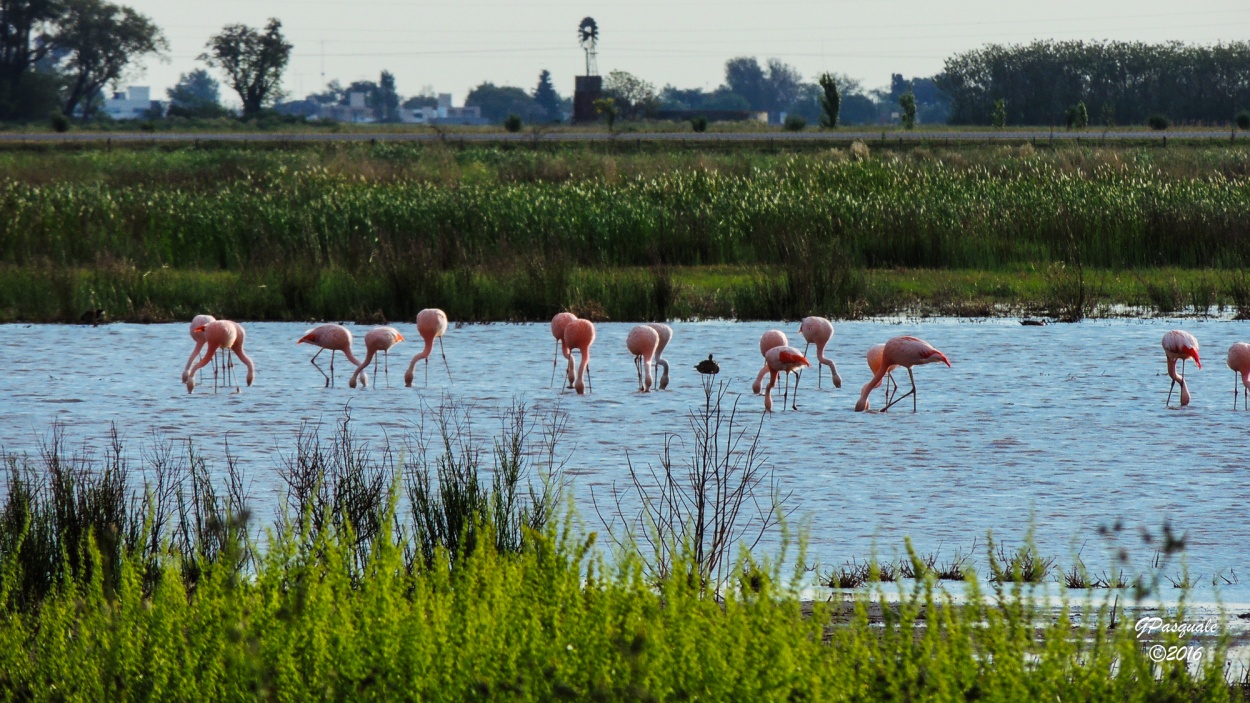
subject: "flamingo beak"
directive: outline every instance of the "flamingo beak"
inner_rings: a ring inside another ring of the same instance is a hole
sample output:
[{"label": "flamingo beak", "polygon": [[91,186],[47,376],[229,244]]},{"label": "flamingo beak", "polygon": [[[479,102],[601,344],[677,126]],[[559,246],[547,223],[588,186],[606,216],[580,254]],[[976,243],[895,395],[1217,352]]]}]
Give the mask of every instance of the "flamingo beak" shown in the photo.
[{"label": "flamingo beak", "polygon": [[403,334],[399,334],[398,336],[397,334],[397,342],[401,342],[405,341],[405,338],[401,335]]},{"label": "flamingo beak", "polygon": [[1194,360],[1198,368],[1201,369],[1202,367],[1198,351],[1193,349],[1187,349],[1186,351],[1187,355]]},{"label": "flamingo beak", "polygon": [[197,327],[194,331],[197,333],[203,332],[206,328],[207,325],[202,325]]},{"label": "flamingo beak", "polygon": [[951,363],[945,355],[938,351],[937,356],[949,367],[951,367]]}]

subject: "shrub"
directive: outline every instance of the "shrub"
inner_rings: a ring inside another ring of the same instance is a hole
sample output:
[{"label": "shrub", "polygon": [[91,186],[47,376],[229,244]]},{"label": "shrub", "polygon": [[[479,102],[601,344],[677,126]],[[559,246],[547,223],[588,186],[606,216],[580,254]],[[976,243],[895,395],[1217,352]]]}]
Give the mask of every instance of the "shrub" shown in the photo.
[{"label": "shrub", "polygon": [[1250,130],[1250,111],[1242,110],[1235,115],[1235,123],[1240,130]]},{"label": "shrub", "polygon": [[702,133],[706,131],[708,124],[708,120],[702,116],[696,116],[690,120],[693,131],[697,133]]},{"label": "shrub", "polygon": [[523,124],[522,118],[515,114],[510,114],[505,120],[503,124],[507,131],[513,133],[519,132]]},{"label": "shrub", "polygon": [[1005,99],[1000,99],[994,100],[994,105],[991,117],[992,123],[994,127],[1001,128],[1005,126],[1006,116]]},{"label": "shrub", "polygon": [[1147,124],[1151,129],[1160,131],[1168,129],[1170,125],[1169,119],[1164,115],[1160,113],[1153,113],[1147,119]]},{"label": "shrub", "polygon": [[784,122],[784,128],[789,131],[799,132],[805,129],[807,124],[806,119],[798,115],[791,114],[787,116]]},{"label": "shrub", "polygon": [[905,129],[910,130],[914,128],[916,120],[916,102],[914,93],[910,90],[899,98],[899,103],[901,110],[901,121],[902,125]]},{"label": "shrub", "polygon": [[53,130],[58,133],[63,133],[68,131],[70,127],[69,119],[58,110],[51,112],[50,119],[50,124]]}]

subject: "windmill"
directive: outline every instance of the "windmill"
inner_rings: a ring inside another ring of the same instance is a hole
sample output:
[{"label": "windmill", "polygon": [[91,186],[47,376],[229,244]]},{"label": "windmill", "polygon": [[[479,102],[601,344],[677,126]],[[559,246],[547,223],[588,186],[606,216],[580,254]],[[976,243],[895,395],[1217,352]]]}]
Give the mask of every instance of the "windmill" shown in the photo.
[{"label": "windmill", "polygon": [[597,24],[592,17],[585,17],[581,22],[578,29],[579,41],[585,53],[586,61],[586,76],[592,76],[597,75],[596,47],[599,36]]}]

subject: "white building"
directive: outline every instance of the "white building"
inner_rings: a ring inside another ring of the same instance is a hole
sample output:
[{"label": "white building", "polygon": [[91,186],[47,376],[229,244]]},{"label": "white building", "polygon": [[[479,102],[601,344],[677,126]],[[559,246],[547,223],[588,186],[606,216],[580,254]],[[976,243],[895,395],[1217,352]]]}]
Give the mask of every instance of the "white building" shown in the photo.
[{"label": "white building", "polygon": [[104,110],[112,118],[118,120],[138,119],[145,117],[149,110],[154,108],[163,110],[162,102],[151,100],[149,86],[129,86],[125,93],[117,92],[104,102]]},{"label": "white building", "polygon": [[401,121],[406,123],[427,124],[450,124],[473,125],[489,124],[489,120],[483,119],[479,107],[475,106],[463,107],[452,107],[452,94],[438,94],[438,106],[401,110]]}]

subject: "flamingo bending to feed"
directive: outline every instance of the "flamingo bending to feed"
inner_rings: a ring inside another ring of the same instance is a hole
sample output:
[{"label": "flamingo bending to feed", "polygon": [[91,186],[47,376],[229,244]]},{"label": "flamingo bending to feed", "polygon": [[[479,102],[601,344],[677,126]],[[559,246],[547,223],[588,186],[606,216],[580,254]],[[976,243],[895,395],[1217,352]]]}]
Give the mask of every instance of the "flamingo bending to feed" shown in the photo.
[{"label": "flamingo bending to feed", "polygon": [[[771,348],[765,355],[766,362],[769,369],[769,381],[765,391],[764,403],[766,412],[772,412],[772,401],[771,392],[780,373],[784,371],[787,375],[806,367],[810,367],[810,363],[806,359],[796,348],[785,346]],[[797,382],[796,384],[796,397],[794,401],[793,409],[797,410]],[[786,396],[783,400],[783,409],[788,399],[788,382]]]},{"label": "flamingo bending to feed", "polygon": [[[655,329],[647,325],[638,325],[633,328],[627,336],[626,347],[634,357],[634,361],[638,375],[639,387],[640,392],[650,392],[652,384],[652,362],[657,353],[660,342],[660,335]],[[644,366],[645,368],[645,385],[644,382]]]},{"label": "flamingo bending to feed", "polygon": [[[323,324],[309,331],[297,341],[297,344],[307,343],[320,348],[309,361],[325,377],[325,387],[333,386],[334,364],[334,354],[341,351],[352,365],[359,367],[361,362],[352,353],[352,333],[347,328],[337,324]],[[330,375],[326,374],[316,362],[316,358],[327,349],[331,350]]]},{"label": "flamingo bending to feed", "polygon": [[[875,375],[881,365],[885,344],[876,344],[869,349],[866,355],[867,363],[871,372]],[[888,405],[892,396],[897,390],[897,385],[892,376],[892,371],[898,367],[895,365],[887,368],[883,383],[885,384],[886,404]],[[870,409],[870,403],[866,402],[865,409]]]},{"label": "flamingo bending to feed", "polygon": [[856,405],[856,411],[868,410],[868,396],[882,381],[884,377],[892,368],[902,367],[907,369],[912,386],[908,393],[893,399],[883,407],[881,412],[885,412],[896,403],[909,395],[913,397],[913,412],[917,410],[917,393],[912,368],[917,365],[939,362],[952,366],[947,357],[928,343],[910,336],[900,336],[888,340],[882,349],[880,365],[876,370],[872,379],[862,388],[860,397]]},{"label": "flamingo bending to feed", "polygon": [[585,381],[589,381],[589,374],[590,348],[595,339],[596,333],[595,327],[589,320],[577,319],[569,323],[564,330],[562,350],[570,359],[573,349],[579,350],[581,357],[574,383],[574,388],[578,394],[584,394],[586,387]]},{"label": "flamingo bending to feed", "polygon": [[752,390],[754,394],[760,394],[762,389],[763,379],[770,371],[766,356],[768,351],[776,347],[783,347],[788,346],[788,339],[782,330],[769,330],[762,335],[759,342],[760,353],[765,356],[765,363],[758,373],[752,385]]},{"label": "flamingo bending to feed", "polygon": [[416,318],[417,329],[424,342],[424,349],[413,357],[405,374],[405,385],[411,387],[413,381],[416,364],[422,360],[426,360],[425,371],[425,382],[428,386],[428,358],[432,351],[434,340],[438,338],[440,350],[450,382],[451,378],[450,368],[443,347],[442,338],[448,329],[448,320],[446,314],[440,309],[431,308],[420,311]]},{"label": "flamingo bending to feed", "polygon": [[[1243,342],[1236,342],[1230,346],[1227,358],[1227,366],[1241,376],[1240,381],[1246,390],[1245,398],[1243,400],[1243,407],[1250,407],[1250,344]],[[1238,392],[1237,384],[1238,380],[1235,374],[1234,395],[1234,409],[1235,411]]]},{"label": "flamingo bending to feed", "polygon": [[[242,326],[230,320],[215,320],[194,330],[203,335],[207,347],[204,357],[195,365],[189,369],[185,380],[189,394],[195,387],[195,374],[209,363],[218,349],[224,349],[234,353],[247,368],[246,383],[249,387],[253,384],[255,373],[254,364],[244,351],[245,332]],[[216,373],[213,378],[216,382]]]},{"label": "flamingo bending to feed", "polygon": [[[654,357],[655,373],[658,379],[658,390],[665,390],[669,382],[669,362],[661,357],[671,339],[673,334],[673,330],[669,325],[661,323],[649,323],[648,326],[655,330],[659,336],[659,343]],[[663,370],[662,376],[660,370],[661,366]]]},{"label": "flamingo bending to feed", "polygon": [[[1172,380],[1166,405],[1170,406],[1171,395],[1177,383],[1181,386],[1180,403],[1181,407],[1186,406],[1190,403],[1191,398],[1184,375],[1185,361],[1190,358],[1195,360],[1197,367],[1201,370],[1201,362],[1199,356],[1199,345],[1195,337],[1190,333],[1179,330],[1168,331],[1163,337],[1162,344],[1167,358],[1168,368],[1168,375]],[[1182,360],[1182,370],[1179,375],[1176,371],[1176,360]]]},{"label": "flamingo bending to feed", "polygon": [[205,344],[205,341],[203,328],[210,323],[214,322],[216,318],[210,315],[196,315],[190,323],[190,336],[196,344],[188,359],[184,367],[181,378],[182,382],[186,382],[190,368],[197,358],[199,353]]},{"label": "flamingo bending to feed", "polygon": [[384,370],[389,388],[389,349],[398,343],[404,341],[402,334],[394,327],[384,326],[369,331],[364,337],[366,352],[366,356],[353,374],[349,382],[349,387],[356,388],[358,376],[365,388],[368,384],[367,374],[362,373],[372,359],[374,365],[374,371],[376,379],[377,353],[381,352],[385,360]]},{"label": "flamingo bending to feed", "polygon": [[[551,333],[556,342],[556,351],[553,357],[553,368],[551,381],[549,385],[553,384],[559,355],[563,350],[563,334],[568,323],[578,319],[575,314],[568,312],[560,312],[553,317],[550,324]],[[569,387],[571,388],[574,380],[572,359],[566,352],[565,354],[568,364],[566,372]]]},{"label": "flamingo bending to feed", "polygon": [[800,335],[807,341],[807,346],[804,351],[805,355],[812,344],[816,344],[816,354],[818,361],[818,388],[820,387],[821,377],[821,366],[828,366],[831,371],[832,382],[836,388],[841,388],[842,380],[832,359],[824,356],[824,350],[834,334],[834,326],[828,319],[816,316],[810,316],[803,319],[799,331]]}]

